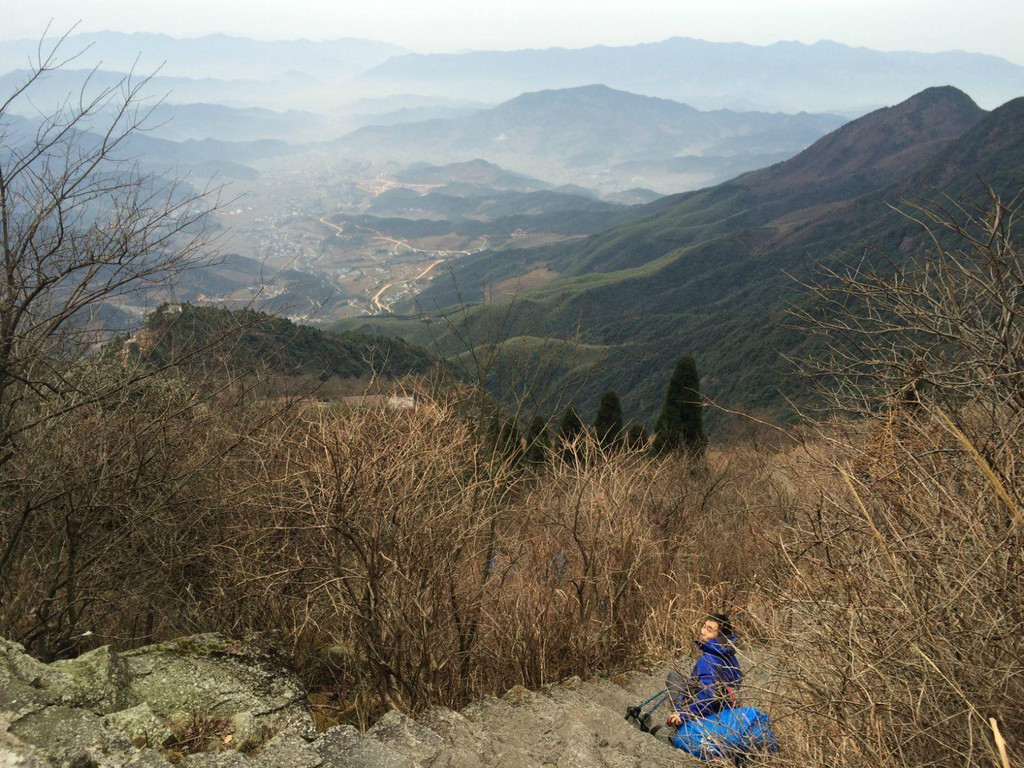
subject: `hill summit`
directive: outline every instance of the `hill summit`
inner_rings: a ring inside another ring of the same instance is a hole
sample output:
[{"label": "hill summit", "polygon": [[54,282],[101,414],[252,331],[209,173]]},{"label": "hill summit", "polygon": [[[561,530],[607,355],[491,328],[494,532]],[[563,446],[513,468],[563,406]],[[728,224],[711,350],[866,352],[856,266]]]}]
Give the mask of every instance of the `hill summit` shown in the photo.
[{"label": "hill summit", "polygon": [[[367,159],[459,163],[480,159],[548,181],[619,190],[640,186],[668,190],[693,188],[789,157],[845,121],[840,116],[802,113],[794,115],[762,112],[700,111],[686,104],[591,84],[584,86],[524,93],[492,108],[463,117],[384,126],[364,126],[339,140],[334,147]],[[707,167],[712,173],[695,171]]]},{"label": "hill summit", "polygon": [[792,159],[738,179],[737,183],[774,195],[806,185],[813,185],[820,190],[824,184],[845,190],[847,194],[892,182],[900,176],[913,170],[951,140],[962,135],[981,120],[986,114],[968,95],[953,87],[945,86],[928,89],[895,106],[878,110],[838,128]]},{"label": "hill summit", "polygon": [[351,333],[333,333],[253,310],[231,310],[182,304],[163,306],[148,316],[142,329],[127,345],[127,350],[153,365],[164,366],[174,360],[183,361],[186,367],[205,367],[214,362],[235,374],[258,372],[287,377],[308,376],[323,380],[333,377],[345,379],[379,375],[390,378],[427,371],[433,361],[430,354],[399,339]]}]

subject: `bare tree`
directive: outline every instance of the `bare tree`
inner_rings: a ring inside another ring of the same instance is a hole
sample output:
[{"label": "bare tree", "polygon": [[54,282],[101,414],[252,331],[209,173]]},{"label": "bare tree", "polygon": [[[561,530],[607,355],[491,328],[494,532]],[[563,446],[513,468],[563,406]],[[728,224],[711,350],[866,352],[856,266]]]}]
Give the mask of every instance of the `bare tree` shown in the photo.
[{"label": "bare tree", "polygon": [[920,226],[918,237],[908,236],[906,244],[916,249],[908,259],[875,252],[845,269],[826,270],[817,282],[808,286],[814,308],[797,310],[796,315],[826,344],[827,353],[805,362],[807,372],[823,383],[834,405],[854,414],[876,413],[896,402],[911,408],[926,399],[957,415],[984,405],[998,421],[1008,413],[1024,416],[1024,262],[1016,239],[1020,216],[1016,201],[1003,201],[990,188],[984,208],[953,201],[908,204],[902,213]]},{"label": "bare tree", "polygon": [[999,764],[997,732],[1017,765],[1024,743],[1024,720],[1019,706],[1024,690],[1020,635],[1024,622],[1024,583],[1021,437],[1024,420],[1024,251],[1017,231],[1019,210],[990,191],[981,207],[952,202],[910,206],[907,215],[920,224],[919,248],[907,260],[877,254],[847,271],[833,270],[811,288],[815,303],[801,315],[825,346],[807,368],[825,383],[835,409],[814,447],[817,501],[799,512],[781,542],[788,565],[779,583],[778,603],[786,608],[789,625],[776,647],[786,685],[781,705],[806,732],[803,763],[882,766]]},{"label": "bare tree", "polygon": [[49,74],[78,58],[60,54],[67,35],[51,44],[44,40],[24,82],[0,102],[0,257],[4,276],[0,288],[0,464],[17,450],[18,436],[41,417],[21,419],[31,401],[41,398],[53,402],[75,386],[67,375],[70,362],[81,358],[99,339],[112,305],[129,303],[130,297],[170,282],[210,246],[206,221],[209,211],[217,206],[217,190],[194,191],[189,185],[142,172],[127,146],[153,111],[144,94],[151,79],[128,74],[112,87],[93,87],[91,74],[77,94],[71,95],[56,109],[32,119],[19,118],[12,112],[18,104],[32,104],[33,91]]},{"label": "bare tree", "polygon": [[[143,303],[206,255],[211,244],[206,225],[207,215],[218,206],[216,190],[201,190],[142,171],[129,146],[151,112],[144,93],[150,79],[127,75],[112,87],[96,87],[94,71],[77,92],[49,113],[39,109],[29,118],[14,113],[35,105],[35,94],[48,75],[77,59],[60,54],[67,35],[51,44],[44,40],[24,81],[0,101],[0,481],[0,615],[6,615],[8,628],[22,626],[24,639],[37,642],[51,654],[61,650],[45,639],[52,635],[61,643],[73,633],[86,598],[78,587],[92,578],[85,569],[110,560],[107,552],[87,535],[93,530],[115,531],[113,520],[127,521],[126,505],[106,495],[114,478],[127,488],[131,461],[117,465],[122,449],[139,442],[150,456],[134,463],[141,470],[150,467],[153,445],[139,436],[162,433],[160,426],[179,422],[189,403],[160,393],[158,408],[144,406],[154,398],[139,389],[152,377],[152,369],[116,361],[100,366],[96,346],[114,331],[123,306]],[[39,585],[38,599],[24,588],[26,578]],[[109,443],[112,425],[120,425]]]}]

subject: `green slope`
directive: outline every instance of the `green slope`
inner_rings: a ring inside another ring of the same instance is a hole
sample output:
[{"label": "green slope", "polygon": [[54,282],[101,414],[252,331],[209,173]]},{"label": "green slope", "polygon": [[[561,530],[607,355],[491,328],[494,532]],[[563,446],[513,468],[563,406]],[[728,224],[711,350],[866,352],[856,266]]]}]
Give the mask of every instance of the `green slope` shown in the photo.
[{"label": "green slope", "polygon": [[347,332],[332,332],[294,323],[289,320],[250,310],[230,310],[182,304],[166,305],[150,315],[133,343],[134,349],[153,364],[164,365],[174,360],[193,367],[225,366],[237,374],[259,371],[277,375],[352,378],[364,377],[374,374],[390,378],[427,371],[434,358],[425,350],[395,337]]},{"label": "green slope", "polygon": [[[606,386],[619,390],[627,416],[652,421],[671,369],[680,354],[694,353],[704,378],[704,390],[714,401],[733,409],[788,413],[787,398],[805,402],[807,394],[783,355],[798,355],[815,342],[785,327],[787,302],[802,300],[794,277],[807,277],[820,266],[881,251],[895,256],[926,244],[917,225],[890,208],[905,198],[932,198],[947,194],[980,198],[986,193],[979,177],[1010,198],[1024,186],[1024,98],[986,114],[955,88],[937,88],[848,124],[789,161],[707,190],[680,196],[649,216],[572,245],[517,254],[496,268],[507,273],[512,266],[525,271],[542,263],[563,277],[518,297],[511,324],[513,332],[558,337],[579,331],[584,343],[608,347],[611,364],[598,371],[579,401],[584,411]],[[500,308],[481,306],[474,310],[481,326]],[[480,272],[480,260],[467,266]],[[468,272],[455,271],[460,281]]]}]

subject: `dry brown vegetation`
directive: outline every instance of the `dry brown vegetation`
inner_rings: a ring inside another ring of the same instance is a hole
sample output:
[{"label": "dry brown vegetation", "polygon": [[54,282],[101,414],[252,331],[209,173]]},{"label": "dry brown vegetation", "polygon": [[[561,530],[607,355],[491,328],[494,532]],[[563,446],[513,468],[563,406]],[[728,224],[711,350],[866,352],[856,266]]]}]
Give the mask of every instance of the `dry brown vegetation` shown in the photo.
[{"label": "dry brown vegetation", "polygon": [[[1017,757],[1021,730],[1020,524],[963,436],[936,418],[894,416],[848,431],[837,429],[779,451],[742,446],[711,452],[703,463],[622,451],[605,457],[588,441],[586,461],[527,467],[493,452],[473,427],[460,392],[424,394],[416,411],[296,405],[265,414],[266,401],[186,397],[169,385],[76,417],[64,430],[49,429],[16,477],[5,474],[5,510],[13,509],[12,488],[38,501],[3,567],[3,632],[45,657],[67,656],[108,641],[124,647],[194,631],[282,630],[296,665],[313,689],[335,694],[352,719],[368,722],[392,705],[414,712],[433,702],[458,705],[481,695],[688,653],[694,627],[703,612],[727,606],[744,626],[749,699],[772,711],[785,746],[780,764],[948,765],[951,754],[969,765],[992,765],[994,716]],[[4,543],[9,546],[13,515],[4,514]]]},{"label": "dry brown vegetation", "polygon": [[[3,632],[46,658],[71,655],[100,642],[132,645],[198,630],[284,629],[298,663],[313,684],[338,687],[359,700],[367,718],[388,705],[414,711],[433,701],[455,704],[520,683],[537,685],[572,674],[640,661],[654,648],[683,647],[688,624],[704,607],[688,598],[702,583],[729,584],[729,596],[741,600],[749,569],[736,545],[727,557],[706,557],[710,542],[747,540],[755,516],[737,504],[733,468],[690,467],[684,458],[656,462],[637,452],[602,457],[588,440],[589,461],[533,468],[495,452],[467,415],[473,402],[454,390],[442,396],[422,394],[420,408],[396,413],[381,405],[353,409],[294,404],[240,399],[228,389],[201,400],[194,386],[163,380],[115,401],[104,401],[39,429],[31,451],[20,452],[4,472]],[[672,603],[689,619],[666,621],[661,609]]]},{"label": "dry brown vegetation", "polygon": [[[1021,507],[1024,350],[1023,262],[1016,207],[990,195],[987,207],[973,210],[953,203],[912,206],[907,213],[920,223],[933,248],[906,264],[857,265],[848,272],[833,272],[812,288],[817,310],[804,318],[829,340],[829,353],[809,366],[812,373],[824,376],[837,413],[847,413],[844,425],[818,430],[819,473],[803,484],[820,495],[790,527],[782,551],[791,566],[775,592],[772,648],[778,660],[782,699],[794,711],[800,740],[816,763],[850,765],[1020,765],[1024,736],[1024,520]],[[1010,743],[1005,759],[998,753],[1001,736]]]}]

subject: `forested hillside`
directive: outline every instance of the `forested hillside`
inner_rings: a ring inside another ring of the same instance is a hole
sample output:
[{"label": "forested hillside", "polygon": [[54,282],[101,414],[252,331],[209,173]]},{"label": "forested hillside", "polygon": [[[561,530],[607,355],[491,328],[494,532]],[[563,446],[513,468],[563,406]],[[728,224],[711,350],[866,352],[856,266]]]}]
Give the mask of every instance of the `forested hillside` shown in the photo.
[{"label": "forested hillside", "polygon": [[[818,270],[850,260],[890,258],[898,261],[931,244],[920,224],[896,210],[906,201],[984,200],[987,184],[1011,199],[1024,169],[1023,100],[1015,100],[987,114],[956,88],[936,88],[847,124],[788,161],[708,189],[652,204],[651,214],[582,241],[527,251],[478,254],[457,263],[453,281],[438,281],[417,299],[420,311],[452,313],[457,291],[463,305],[480,300],[482,286],[497,285],[514,294],[517,277],[542,269],[554,277],[542,287],[517,292],[510,310],[481,305],[466,310],[476,323],[493,326],[500,312],[508,336],[574,336],[590,350],[604,348],[604,364],[580,395],[589,408],[603,389],[614,388],[622,395],[627,415],[643,420],[651,420],[677,354],[692,353],[699,360],[706,392],[713,401],[731,409],[789,414],[787,400],[808,404],[812,399],[786,357],[802,355],[814,342],[787,327],[787,305],[802,302],[798,281],[811,279]],[[408,323],[380,321],[373,326],[415,338],[419,331]]]},{"label": "forested hillside", "polygon": [[224,368],[230,375],[244,375],[250,371],[279,376],[310,376],[325,380],[331,377],[350,378],[377,376],[394,378],[427,371],[432,364],[431,353],[393,337],[325,331],[253,310],[230,310],[182,304],[164,306],[147,316],[144,326],[130,341],[119,342],[110,351],[118,351],[122,345],[130,356],[138,356],[149,366],[179,365],[196,369]]}]

